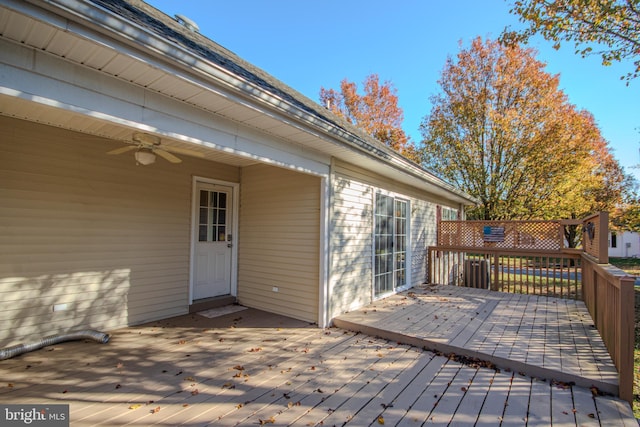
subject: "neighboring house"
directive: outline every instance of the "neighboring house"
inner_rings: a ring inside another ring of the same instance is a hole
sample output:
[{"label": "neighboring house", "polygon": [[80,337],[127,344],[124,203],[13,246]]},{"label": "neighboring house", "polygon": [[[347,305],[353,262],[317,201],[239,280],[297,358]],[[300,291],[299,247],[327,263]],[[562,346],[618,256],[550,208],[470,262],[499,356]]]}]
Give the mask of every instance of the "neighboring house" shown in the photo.
[{"label": "neighboring house", "polygon": [[327,326],[336,315],[364,305],[380,297],[426,281],[426,247],[435,244],[436,216],[443,208],[453,216],[476,201],[352,127],[312,101],[218,45],[144,3],[136,0],[0,0],[0,347],[88,326],[106,330],[189,313],[193,303],[228,294],[244,305]]},{"label": "neighboring house", "polygon": [[608,255],[611,257],[620,257],[625,258],[636,257],[640,257],[640,233],[629,231],[610,231],[609,236]]}]

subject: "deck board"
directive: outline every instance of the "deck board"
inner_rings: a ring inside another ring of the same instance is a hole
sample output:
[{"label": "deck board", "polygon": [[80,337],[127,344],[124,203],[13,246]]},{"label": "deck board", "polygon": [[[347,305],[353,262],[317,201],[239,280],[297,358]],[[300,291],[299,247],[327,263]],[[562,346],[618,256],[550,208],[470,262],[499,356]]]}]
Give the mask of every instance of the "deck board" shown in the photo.
[{"label": "deck board", "polygon": [[459,406],[456,410],[452,417],[451,425],[474,425],[479,416],[483,407],[487,401],[490,389],[492,385],[495,374],[493,370],[483,369],[485,370],[477,370],[473,378],[468,386],[464,396]]},{"label": "deck board", "polygon": [[[243,312],[244,320],[225,319],[209,320],[196,314],[112,332],[112,341],[103,345],[88,342],[68,342],[0,362],[0,395],[3,403],[69,403],[72,426],[283,425],[301,426],[314,425],[413,425],[497,426],[504,417],[504,425],[522,425],[526,418],[531,426],[562,425],[636,425],[629,404],[608,396],[593,396],[587,388],[539,381],[519,373],[481,367],[410,345],[334,327],[323,330],[295,320],[283,318],[270,327],[267,313],[250,309]],[[501,305],[477,295],[471,303],[463,303],[455,294],[439,295],[430,293],[431,300],[448,303],[421,316],[421,322],[437,333],[461,332],[451,313],[461,309],[477,310],[493,306],[493,312],[499,311]],[[377,301],[378,308],[360,316],[365,319],[376,313],[397,321],[419,315],[414,298],[405,296],[392,305]],[[521,309],[522,299],[515,296],[502,312],[506,315]],[[475,330],[494,330],[487,318],[472,325]],[[446,322],[441,328],[431,324],[435,315]],[[469,314],[467,320],[472,323],[475,315]]]}]

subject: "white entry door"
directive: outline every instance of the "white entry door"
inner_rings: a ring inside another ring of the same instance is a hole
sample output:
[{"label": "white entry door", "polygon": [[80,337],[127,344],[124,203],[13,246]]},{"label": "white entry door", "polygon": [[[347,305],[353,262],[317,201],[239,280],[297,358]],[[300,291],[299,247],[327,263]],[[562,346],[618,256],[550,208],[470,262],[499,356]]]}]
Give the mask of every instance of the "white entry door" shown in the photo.
[{"label": "white entry door", "polygon": [[197,181],[195,195],[196,199],[194,217],[194,237],[193,284],[193,300],[231,294],[231,287],[232,245],[233,240],[232,231],[232,202],[233,188],[225,186]]}]

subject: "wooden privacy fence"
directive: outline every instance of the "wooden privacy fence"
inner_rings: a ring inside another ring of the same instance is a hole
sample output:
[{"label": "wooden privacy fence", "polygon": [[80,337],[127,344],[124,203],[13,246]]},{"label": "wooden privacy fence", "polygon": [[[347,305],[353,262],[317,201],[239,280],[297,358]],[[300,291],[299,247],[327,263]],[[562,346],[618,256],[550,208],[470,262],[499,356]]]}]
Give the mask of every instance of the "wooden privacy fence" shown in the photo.
[{"label": "wooden privacy fence", "polygon": [[[580,299],[584,301],[605,344],[619,372],[619,396],[631,403],[633,399],[634,297],[634,278],[608,264],[608,212],[600,212],[579,220],[533,221],[442,221],[438,223],[437,246],[428,248],[428,283],[491,289],[495,291],[532,294],[563,298]],[[569,248],[564,233],[581,235],[581,245],[577,248]]]},{"label": "wooden privacy fence", "polygon": [[538,250],[558,252],[565,247],[563,232],[560,221],[441,221],[438,225],[438,247],[443,246],[463,248],[484,248],[518,250]]}]

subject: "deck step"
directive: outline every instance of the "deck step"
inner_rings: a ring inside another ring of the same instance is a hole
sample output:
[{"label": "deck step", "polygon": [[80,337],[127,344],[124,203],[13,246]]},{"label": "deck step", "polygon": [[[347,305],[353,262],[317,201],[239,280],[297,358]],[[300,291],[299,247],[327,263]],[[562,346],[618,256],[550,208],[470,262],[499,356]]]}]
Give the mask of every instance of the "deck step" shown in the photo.
[{"label": "deck step", "polygon": [[197,300],[193,301],[189,308],[189,313],[196,313],[202,311],[220,307],[236,303],[237,300],[235,296],[229,295],[224,295],[215,297]]}]

